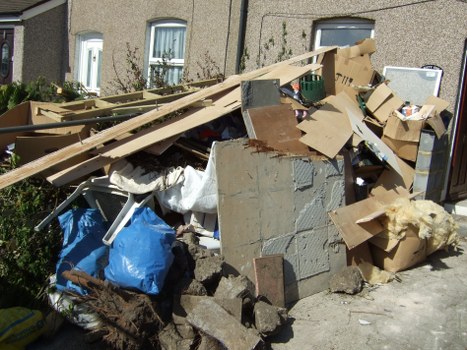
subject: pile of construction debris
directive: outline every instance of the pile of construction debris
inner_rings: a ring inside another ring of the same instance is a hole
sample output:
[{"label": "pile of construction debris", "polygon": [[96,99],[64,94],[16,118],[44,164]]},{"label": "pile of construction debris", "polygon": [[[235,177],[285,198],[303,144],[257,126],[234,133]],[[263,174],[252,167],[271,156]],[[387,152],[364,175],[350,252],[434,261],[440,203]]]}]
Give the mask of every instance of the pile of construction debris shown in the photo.
[{"label": "pile of construction debris", "polygon": [[252,282],[243,276],[223,276],[223,258],[199,246],[199,239],[191,233],[185,233],[173,248],[175,259],[170,269],[163,289],[157,297],[122,289],[76,270],[64,272],[66,278],[86,288],[90,294],[72,297],[76,304],[85,304],[87,312],[96,314],[92,327],[88,327],[87,339],[95,341],[100,340],[110,347],[117,349],[208,349],[261,349],[267,337],[276,334],[287,320],[287,310],[272,305],[266,300],[258,300],[255,296],[255,288]]},{"label": "pile of construction debris", "polygon": [[[288,320],[284,305],[328,288],[330,278],[347,265],[361,265],[361,270],[371,271],[374,265],[389,272],[396,272],[419,263],[435,250],[455,246],[458,241],[455,221],[440,208],[413,199],[421,194],[414,189],[417,150],[426,129],[433,140],[444,138],[446,125],[441,113],[448,105],[432,95],[416,114],[409,115],[407,107],[387,85],[385,79],[371,67],[370,55],[375,51],[375,41],[367,39],[350,48],[327,47],[202,88],[195,86],[186,91],[164,96],[152,91],[62,105],[27,103],[0,117],[1,125],[46,124],[52,119],[58,122],[77,121],[79,126],[39,128],[33,133],[15,130],[4,139],[2,145],[14,142],[23,162],[22,166],[0,176],[0,189],[30,176],[43,175],[55,186],[78,185],[75,192],[35,228],[41,230],[58,215],[65,233],[64,251],[57,269],[57,284],[65,294],[72,291],[75,303],[86,304],[86,313],[98,315],[89,328],[117,349],[158,348],[210,348],[249,349],[258,348]],[[79,219],[99,214],[104,224],[90,234],[78,231],[87,225],[66,224],[77,212],[61,213],[82,193],[95,212],[82,214]],[[78,122],[122,111],[144,113],[95,134]],[[90,261],[73,260],[71,240],[94,236],[88,255],[94,257],[92,268],[85,270]],[[74,269],[64,268],[63,262],[71,259]],[[402,221],[398,221],[400,209],[407,214]],[[137,260],[137,274],[129,256]],[[317,63],[299,64],[312,58]],[[197,162],[187,162],[187,153]]]}]

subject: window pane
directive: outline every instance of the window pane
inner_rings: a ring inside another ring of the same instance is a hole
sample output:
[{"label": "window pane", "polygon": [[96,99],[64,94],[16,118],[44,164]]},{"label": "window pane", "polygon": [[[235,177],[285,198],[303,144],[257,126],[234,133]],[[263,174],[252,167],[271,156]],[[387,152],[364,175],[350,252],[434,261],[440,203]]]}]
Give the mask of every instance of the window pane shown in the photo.
[{"label": "window pane", "polygon": [[183,66],[151,65],[151,85],[154,85],[158,83],[162,80],[169,85],[174,85],[179,84],[182,78],[183,72]]},{"label": "window pane", "polygon": [[90,87],[91,85],[91,76],[92,58],[92,50],[88,50],[87,61],[87,72],[86,83],[86,87]]},{"label": "window pane", "polygon": [[321,39],[320,46],[331,46],[335,45],[340,46],[354,45],[358,41],[367,38],[371,38],[371,29],[353,28],[336,28],[332,29],[324,28],[321,31]]},{"label": "window pane", "polygon": [[155,38],[153,54],[153,58],[184,59],[185,37],[186,27],[155,27]]},{"label": "window pane", "polygon": [[1,65],[0,72],[3,77],[7,77],[9,73],[9,60],[10,54],[9,45],[6,43],[5,42],[2,46],[1,51]]},{"label": "window pane", "polygon": [[102,51],[100,50],[98,50],[98,61],[96,82],[96,88],[100,88],[101,75],[102,57]]}]

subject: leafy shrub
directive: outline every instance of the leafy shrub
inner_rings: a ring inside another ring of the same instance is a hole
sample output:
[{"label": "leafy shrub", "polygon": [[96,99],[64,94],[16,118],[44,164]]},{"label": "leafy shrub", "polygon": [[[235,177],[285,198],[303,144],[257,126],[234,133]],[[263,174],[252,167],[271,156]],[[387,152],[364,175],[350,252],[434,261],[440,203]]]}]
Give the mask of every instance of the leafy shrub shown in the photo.
[{"label": "leafy shrub", "polygon": [[[46,285],[48,276],[54,271],[56,259],[61,248],[61,236],[60,229],[57,223],[52,224],[41,232],[35,232],[33,228],[60,202],[67,197],[63,189],[53,187],[44,180],[36,178],[31,178],[18,183],[0,191],[0,308],[16,306],[37,307],[45,300],[41,293]],[[1,167],[0,174],[9,170],[9,166],[5,164]]]}]

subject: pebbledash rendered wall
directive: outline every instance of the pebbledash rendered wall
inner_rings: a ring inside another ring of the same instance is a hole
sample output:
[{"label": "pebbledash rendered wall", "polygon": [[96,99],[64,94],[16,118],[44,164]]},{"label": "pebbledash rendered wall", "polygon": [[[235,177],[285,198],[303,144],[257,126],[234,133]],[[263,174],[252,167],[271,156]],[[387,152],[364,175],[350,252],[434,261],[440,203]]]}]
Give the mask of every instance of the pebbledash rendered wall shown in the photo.
[{"label": "pebbledash rendered wall", "polygon": [[206,61],[218,67],[221,73],[227,76],[235,73],[235,67],[237,59],[237,47],[239,32],[240,0],[219,1],[215,0],[175,0],[171,1],[155,0],[140,0],[126,1],[104,0],[70,0],[68,5],[69,25],[69,62],[70,70],[67,75],[69,79],[75,78],[76,62],[76,44],[77,35],[88,32],[100,32],[103,36],[102,89],[102,96],[115,93],[112,83],[116,77],[113,61],[118,73],[123,78],[128,67],[125,63],[126,45],[127,41],[132,49],[137,48],[142,60],[146,53],[148,23],[155,20],[172,19],[183,20],[187,22],[185,62],[190,77],[196,78],[198,73],[202,74],[202,67],[207,67]]},{"label": "pebbledash rendered wall", "polygon": [[[248,71],[264,64],[268,64],[274,61],[282,48],[283,31],[283,22],[286,27],[286,48],[292,50],[293,55],[297,55],[310,49],[313,41],[313,23],[318,20],[345,17],[353,17],[373,20],[377,50],[372,56],[372,62],[376,70],[382,73],[384,66],[420,67],[424,65],[437,65],[444,70],[439,97],[450,102],[449,111],[454,112],[465,42],[467,38],[467,2],[459,0],[399,0],[389,1],[347,0],[338,1],[304,0],[289,1],[275,0],[265,1],[259,0],[249,0],[248,19],[246,31],[245,46],[249,57],[246,61]],[[269,41],[273,37],[274,47]]]},{"label": "pebbledash rendered wall", "polygon": [[64,80],[67,67],[68,56],[67,47],[67,10],[66,3],[44,12],[23,21],[19,25],[15,25],[14,44],[13,81],[21,81],[25,83],[35,80],[39,77],[44,77],[46,80],[60,83]]}]

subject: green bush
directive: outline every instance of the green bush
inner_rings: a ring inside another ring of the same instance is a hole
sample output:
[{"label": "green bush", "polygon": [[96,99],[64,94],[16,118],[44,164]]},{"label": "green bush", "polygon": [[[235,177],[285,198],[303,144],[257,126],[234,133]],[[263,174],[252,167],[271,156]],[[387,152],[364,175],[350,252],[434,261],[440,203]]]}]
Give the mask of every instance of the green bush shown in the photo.
[{"label": "green bush", "polygon": [[[55,271],[55,266],[61,246],[62,239],[60,228],[56,222],[40,232],[35,232],[33,228],[46,216],[67,196],[66,190],[54,187],[41,178],[29,178],[0,191],[0,308],[16,306],[35,307],[43,306],[48,277]],[[85,95],[79,83],[73,82],[65,82],[62,87],[49,83],[43,78],[39,78],[27,84],[19,82],[0,86],[0,114],[22,102],[29,100],[49,102],[58,102],[78,99],[82,99]],[[0,175],[15,168],[15,156],[13,156],[0,163]]]},{"label": "green bush", "polygon": [[[53,187],[44,180],[35,178],[25,180],[0,191],[0,308],[16,306],[35,307],[41,306],[45,300],[43,292],[47,284],[48,277],[53,273],[62,241],[60,228],[56,222],[40,232],[35,232],[33,228],[59,203],[67,196],[63,189]],[[8,166],[2,166],[1,174],[8,170]]]},{"label": "green bush", "polygon": [[47,82],[45,78],[41,77],[26,84],[21,82],[13,82],[13,83],[0,86],[0,114],[1,114],[22,102],[30,100],[34,101],[51,102],[65,102],[74,100],[83,99],[88,95],[87,93],[79,82],[71,81],[64,82],[62,87],[59,87],[56,83]]}]

